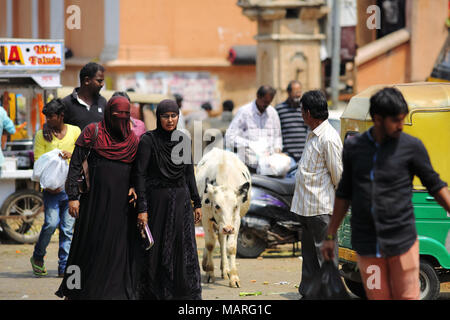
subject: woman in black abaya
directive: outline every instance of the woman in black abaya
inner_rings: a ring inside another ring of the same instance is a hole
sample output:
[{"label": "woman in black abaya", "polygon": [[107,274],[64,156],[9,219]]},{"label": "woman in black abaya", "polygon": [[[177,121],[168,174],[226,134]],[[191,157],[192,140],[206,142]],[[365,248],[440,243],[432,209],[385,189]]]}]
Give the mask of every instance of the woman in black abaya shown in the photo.
[{"label": "woman in black abaya", "polygon": [[[196,300],[201,299],[201,291],[200,272],[195,235],[195,223],[201,221],[201,201],[197,190],[192,163],[188,164],[183,163],[177,164],[172,161],[172,151],[179,141],[171,141],[171,137],[177,126],[179,109],[175,101],[169,100],[164,100],[157,106],[157,128],[144,134],[141,138],[133,171],[133,179],[137,196],[138,223],[148,223],[154,239],[155,244],[146,254],[138,287],[139,299],[176,300]],[[183,135],[183,140],[188,138]],[[185,145],[190,146],[190,142]]]},{"label": "woman in black abaya", "polygon": [[[134,299],[135,295],[132,285],[132,274],[130,265],[129,230],[136,230],[135,221],[129,229],[131,218],[129,214],[130,175],[133,162],[137,153],[138,139],[131,130],[129,125],[130,113],[130,105],[127,99],[123,97],[114,97],[109,100],[105,110],[104,120],[99,123],[90,124],[83,130],[77,141],[70,165],[66,187],[69,200],[69,213],[77,219],[75,224],[73,237],[64,278],[56,295],[70,299]],[[92,146],[88,159],[90,183],[90,190],[79,198],[77,179],[80,177],[81,165],[89,151],[90,146]],[[97,124],[99,130],[95,135]]]}]

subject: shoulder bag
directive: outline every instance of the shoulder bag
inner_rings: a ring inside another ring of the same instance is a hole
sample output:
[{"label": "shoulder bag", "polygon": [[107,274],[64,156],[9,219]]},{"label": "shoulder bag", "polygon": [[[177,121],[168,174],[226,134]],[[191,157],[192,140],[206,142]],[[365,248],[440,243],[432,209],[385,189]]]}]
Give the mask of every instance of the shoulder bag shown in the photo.
[{"label": "shoulder bag", "polygon": [[82,163],[81,173],[80,176],[77,181],[79,194],[83,194],[89,192],[90,186],[89,177],[88,158],[92,149],[93,146],[97,139],[98,133],[98,123],[96,123],[96,127],[94,137],[90,145],[89,150],[85,158]]}]

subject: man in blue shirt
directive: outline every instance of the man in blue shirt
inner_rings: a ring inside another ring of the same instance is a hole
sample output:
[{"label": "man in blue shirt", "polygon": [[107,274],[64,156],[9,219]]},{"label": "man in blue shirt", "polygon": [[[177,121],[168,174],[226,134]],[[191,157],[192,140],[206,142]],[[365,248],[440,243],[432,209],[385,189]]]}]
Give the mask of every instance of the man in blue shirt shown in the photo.
[{"label": "man in blue shirt", "polygon": [[[13,121],[9,118],[5,109],[1,106],[0,107],[0,133],[3,133],[4,130],[8,132],[10,134],[14,134],[16,130]],[[4,162],[4,157],[1,148],[0,149],[0,177],[1,175],[2,166]]]}]

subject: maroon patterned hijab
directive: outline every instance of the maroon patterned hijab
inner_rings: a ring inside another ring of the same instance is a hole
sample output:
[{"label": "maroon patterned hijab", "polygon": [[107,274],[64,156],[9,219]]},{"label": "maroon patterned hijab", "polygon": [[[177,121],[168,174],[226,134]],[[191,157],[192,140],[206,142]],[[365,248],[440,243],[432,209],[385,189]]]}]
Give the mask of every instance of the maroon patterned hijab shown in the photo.
[{"label": "maroon patterned hijab", "polygon": [[[108,159],[130,163],[134,161],[137,151],[139,141],[135,134],[132,132],[130,124],[130,104],[125,97],[117,96],[110,99],[107,104],[105,110],[104,119],[98,123],[98,136],[92,148],[100,155]],[[76,142],[76,145],[84,147],[91,147],[91,140],[95,138],[95,123],[91,123],[83,130]],[[114,115],[113,112],[120,112]]]}]

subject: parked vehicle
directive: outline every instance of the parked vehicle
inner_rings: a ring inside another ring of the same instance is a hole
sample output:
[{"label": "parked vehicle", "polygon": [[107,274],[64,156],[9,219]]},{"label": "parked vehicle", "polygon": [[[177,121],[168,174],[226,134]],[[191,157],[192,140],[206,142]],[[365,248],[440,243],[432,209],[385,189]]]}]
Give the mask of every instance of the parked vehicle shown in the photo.
[{"label": "parked vehicle", "polygon": [[[439,173],[442,180],[450,183],[450,162],[448,156],[450,152],[450,132],[449,128],[450,118],[450,83],[430,83],[401,84],[393,86],[402,92],[409,107],[409,113],[405,120],[404,132],[419,138],[424,144],[428,151],[434,169]],[[415,177],[413,181],[413,196],[412,201],[415,213],[416,225],[419,241],[421,299],[437,299],[440,292],[440,283],[450,281],[450,253],[446,248],[446,238],[450,228],[450,216],[423,187],[419,179]],[[341,138],[344,139],[359,132],[364,132],[372,126],[369,110],[369,99],[373,94],[385,86],[373,86],[353,97],[341,117]],[[350,212],[345,218],[338,232],[340,262],[342,266],[341,272],[348,287],[354,294],[361,297],[365,296],[364,290],[356,261],[356,252],[352,250],[351,241]]]},{"label": "parked vehicle", "polygon": [[256,258],[267,248],[282,244],[291,243],[295,244],[301,239],[301,224],[298,222],[294,213],[290,212],[290,208],[295,186],[295,178],[277,178],[259,175],[252,175],[252,189],[250,209],[242,219],[237,242],[237,254],[239,257],[252,258]]}]

